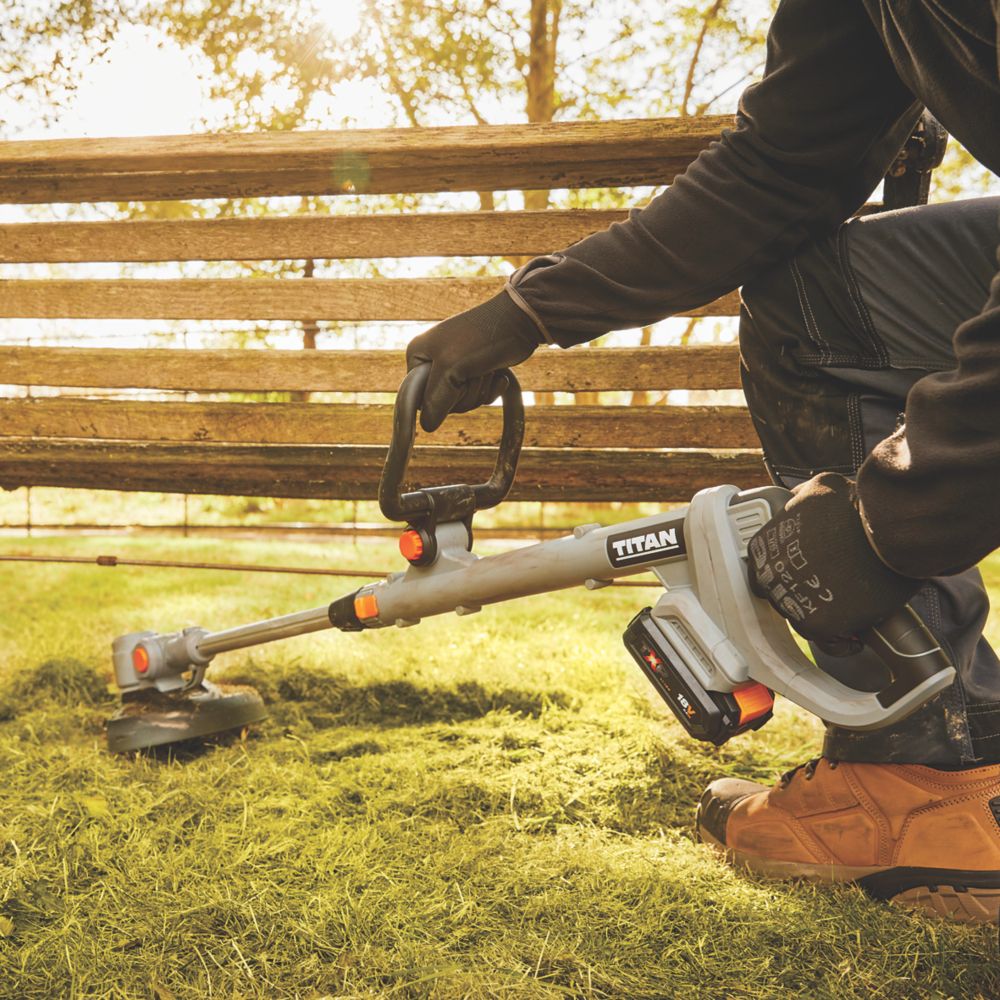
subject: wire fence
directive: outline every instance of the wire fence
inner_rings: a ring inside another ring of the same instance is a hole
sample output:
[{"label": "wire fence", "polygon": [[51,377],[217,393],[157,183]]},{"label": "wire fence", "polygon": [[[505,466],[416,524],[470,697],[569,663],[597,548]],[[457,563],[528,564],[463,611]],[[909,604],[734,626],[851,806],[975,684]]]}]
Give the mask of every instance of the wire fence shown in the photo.
[{"label": "wire fence", "polygon": [[[242,563],[227,563],[123,558],[116,555],[80,556],[46,556],[34,554],[0,554],[0,562],[15,563],[90,565],[103,568],[127,567],[142,568],[226,571],[356,578],[373,579],[385,578],[392,570],[365,570],[334,567],[330,568]],[[612,581],[611,585],[621,587],[658,587],[662,585],[655,581]]]}]

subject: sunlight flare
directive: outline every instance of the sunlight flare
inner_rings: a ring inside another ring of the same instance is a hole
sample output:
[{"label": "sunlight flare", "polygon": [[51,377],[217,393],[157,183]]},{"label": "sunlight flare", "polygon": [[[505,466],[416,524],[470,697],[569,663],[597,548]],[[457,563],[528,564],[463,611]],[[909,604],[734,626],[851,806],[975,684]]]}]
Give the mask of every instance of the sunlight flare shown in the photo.
[{"label": "sunlight flare", "polygon": [[362,21],[362,0],[316,0],[316,11],[321,22],[334,38],[340,41],[344,41],[354,36],[359,31]]}]

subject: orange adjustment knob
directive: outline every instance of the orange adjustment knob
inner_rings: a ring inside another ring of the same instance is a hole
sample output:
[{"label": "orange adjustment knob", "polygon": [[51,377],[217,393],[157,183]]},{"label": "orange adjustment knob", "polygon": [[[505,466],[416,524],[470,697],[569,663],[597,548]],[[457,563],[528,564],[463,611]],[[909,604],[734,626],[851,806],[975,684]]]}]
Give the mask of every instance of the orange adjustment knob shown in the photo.
[{"label": "orange adjustment knob", "polygon": [[134,648],[132,654],[132,661],[134,669],[139,673],[143,674],[147,672],[150,665],[150,661],[148,652],[143,646],[139,645]]},{"label": "orange adjustment knob", "polygon": [[357,618],[362,621],[378,618],[379,612],[377,597],[374,593],[369,592],[356,596],[354,602],[354,611]]},{"label": "orange adjustment knob", "polygon": [[419,531],[413,528],[409,528],[403,531],[399,539],[399,549],[404,558],[413,563],[419,562],[423,558],[425,551],[424,541]]}]

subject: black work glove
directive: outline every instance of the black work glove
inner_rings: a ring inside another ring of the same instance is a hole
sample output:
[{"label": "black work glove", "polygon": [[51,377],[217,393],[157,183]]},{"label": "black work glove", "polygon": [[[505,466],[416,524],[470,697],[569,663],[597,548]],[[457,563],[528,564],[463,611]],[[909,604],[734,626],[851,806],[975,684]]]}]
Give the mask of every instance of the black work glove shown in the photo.
[{"label": "black work glove", "polygon": [[478,306],[449,318],[416,337],[409,343],[406,354],[408,370],[429,361],[432,366],[420,408],[420,424],[425,432],[434,432],[450,412],[466,412],[491,402],[499,396],[506,386],[506,380],[497,374],[497,369],[515,366],[530,357],[543,338],[534,322],[504,291]]},{"label": "black work glove", "polygon": [[856,634],[882,621],[904,605],[920,587],[923,581],[902,576],[883,563],[868,541],[857,506],[855,483],[838,474],[823,473],[794,489],[786,509],[771,519],[750,541],[748,548],[749,580],[753,591],[766,599],[806,638],[817,642],[829,652],[844,654],[859,650]]}]

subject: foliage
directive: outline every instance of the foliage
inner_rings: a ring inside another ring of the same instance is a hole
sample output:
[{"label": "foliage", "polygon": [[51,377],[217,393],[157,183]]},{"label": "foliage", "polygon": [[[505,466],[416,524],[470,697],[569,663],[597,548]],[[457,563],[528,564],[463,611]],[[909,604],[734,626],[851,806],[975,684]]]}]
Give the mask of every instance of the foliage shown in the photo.
[{"label": "foliage", "polygon": [[210,4],[186,0],[149,0],[147,23],[183,45],[206,56],[212,69],[207,97],[226,106],[222,123],[227,129],[289,129],[317,123],[310,116],[309,105],[316,95],[328,90],[336,80],[327,37],[313,0],[292,0],[284,4],[262,3],[257,0],[214,0]]},{"label": "foliage", "polygon": [[[351,581],[253,577],[44,566],[8,570],[3,595],[0,752],[0,994],[33,1000],[55,996],[140,998],[501,997],[662,998],[985,998],[999,991],[996,933],[912,916],[868,900],[858,890],[773,883],[731,871],[691,838],[691,814],[702,784],[721,773],[767,780],[816,750],[818,726],[786,703],[768,728],[717,751],[688,741],[630,694],[619,631],[647,594],[627,590],[561,594],[491,609],[472,619],[437,618],[405,632],[309,636],[224,659],[221,674],[260,686],[273,714],[258,736],[181,759],[111,757],[102,749],[102,722],[114,705],[103,689],[110,636],[145,626],[222,625],[317,604],[354,585]],[[391,559],[391,545],[307,547],[129,541],[132,554],[213,558],[350,565]],[[82,539],[36,543],[48,552],[97,553],[102,542]]]},{"label": "foliage", "polygon": [[[211,69],[206,97],[213,105],[213,128],[288,128],[349,123],[324,121],[324,97],[342,81],[373,80],[396,106],[401,124],[513,121],[530,106],[532,69],[540,46],[548,46],[556,83],[550,113],[565,118],[705,112],[741,84],[761,65],[763,34],[774,0],[702,0],[664,7],[646,0],[621,0],[598,6],[577,0],[498,0],[425,3],[414,0],[363,0],[357,32],[344,38],[329,30],[330,6],[325,0],[291,0],[277,5],[251,0],[29,0],[0,10],[0,70],[10,95],[33,98],[50,116],[64,106],[88,60],[100,59],[122,26],[143,23],[204,57]],[[545,33],[533,33],[535,12],[545,19]]]},{"label": "foliage", "polygon": [[949,144],[944,161],[932,174],[932,184],[929,201],[934,202],[989,195],[996,196],[1000,191],[1000,179],[972,157],[969,152],[953,140]]},{"label": "foliage", "polygon": [[91,59],[100,58],[111,44],[120,25],[134,17],[142,0],[21,0],[0,5],[0,77],[4,82],[5,97],[12,102],[30,101],[42,119],[51,120],[76,85],[80,67],[74,55],[82,50]]},{"label": "foliage", "polygon": [[[558,29],[558,46],[554,51],[556,88],[553,116],[572,119],[704,112],[761,64],[763,29],[774,4],[757,0],[733,0],[665,5],[633,0],[596,5],[578,0],[549,1],[550,36]],[[529,86],[533,46],[527,1],[495,0],[491,2],[426,3],[415,0],[368,0],[357,52],[342,58],[341,73],[376,79],[389,87],[409,124],[435,123],[443,120],[477,122],[515,120],[517,96]],[[712,82],[730,74],[719,96],[711,93]],[[696,86],[701,96],[697,103],[684,107]],[[711,33],[709,46],[697,46],[705,31]]]}]

